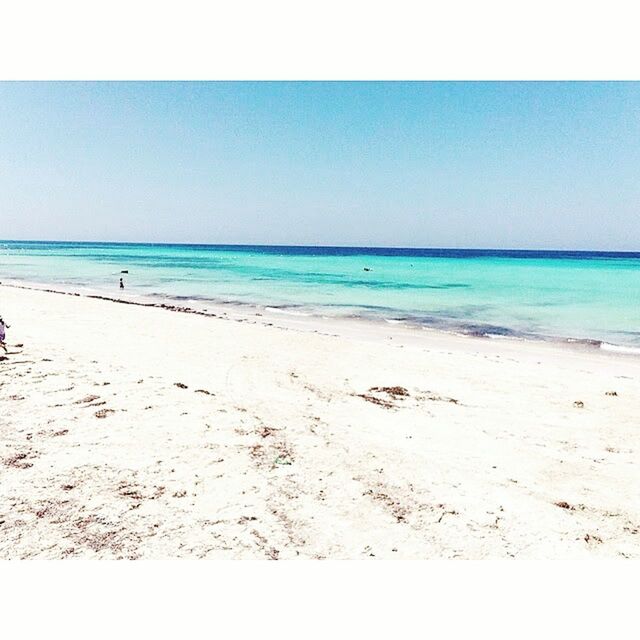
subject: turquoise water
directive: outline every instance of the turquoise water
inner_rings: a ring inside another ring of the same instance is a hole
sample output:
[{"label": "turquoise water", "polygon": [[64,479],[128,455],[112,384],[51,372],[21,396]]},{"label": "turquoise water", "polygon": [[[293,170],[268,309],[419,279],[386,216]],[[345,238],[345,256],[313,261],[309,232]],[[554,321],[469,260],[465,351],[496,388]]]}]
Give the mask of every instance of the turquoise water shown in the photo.
[{"label": "turquoise water", "polygon": [[640,253],[545,252],[307,247],[286,247],[17,242],[0,241],[0,280],[20,280],[119,296],[118,279],[124,269],[125,295],[198,302],[199,306],[220,302],[275,307],[284,313],[322,315],[363,316],[477,334],[592,340],[640,348]]}]

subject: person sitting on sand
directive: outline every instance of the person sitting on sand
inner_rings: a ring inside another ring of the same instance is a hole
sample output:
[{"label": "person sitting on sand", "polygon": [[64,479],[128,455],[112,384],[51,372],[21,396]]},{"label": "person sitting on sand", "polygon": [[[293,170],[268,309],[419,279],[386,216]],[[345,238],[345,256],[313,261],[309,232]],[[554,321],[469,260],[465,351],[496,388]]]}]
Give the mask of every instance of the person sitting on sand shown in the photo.
[{"label": "person sitting on sand", "polygon": [[7,323],[6,325],[4,321],[1,316],[0,319],[0,345],[4,350],[6,354],[7,352],[7,347],[5,343],[6,329],[10,327]]}]

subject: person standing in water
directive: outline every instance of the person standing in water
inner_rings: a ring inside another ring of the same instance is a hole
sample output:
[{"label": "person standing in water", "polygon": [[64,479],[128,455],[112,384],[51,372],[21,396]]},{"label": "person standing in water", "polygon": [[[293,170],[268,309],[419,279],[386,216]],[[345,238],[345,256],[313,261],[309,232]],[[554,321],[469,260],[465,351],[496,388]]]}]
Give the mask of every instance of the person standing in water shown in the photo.
[{"label": "person standing in water", "polygon": [[121,276],[119,283],[119,285],[120,289],[124,289],[124,285],[122,277]]}]

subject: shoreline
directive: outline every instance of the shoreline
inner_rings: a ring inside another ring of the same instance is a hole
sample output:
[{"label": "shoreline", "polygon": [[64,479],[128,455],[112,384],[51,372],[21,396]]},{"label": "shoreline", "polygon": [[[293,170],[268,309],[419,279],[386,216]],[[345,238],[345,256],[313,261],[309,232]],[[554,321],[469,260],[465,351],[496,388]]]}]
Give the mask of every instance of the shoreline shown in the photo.
[{"label": "shoreline", "polygon": [[[364,315],[330,316],[319,314],[289,312],[276,306],[253,303],[226,302],[211,300],[201,301],[185,296],[184,301],[203,302],[203,308],[181,304],[179,299],[161,294],[134,294],[134,298],[111,296],[93,289],[53,289],[51,284],[9,279],[0,282],[0,286],[106,301],[121,304],[163,309],[169,311],[222,319],[235,319],[239,317],[247,321],[254,321],[258,318],[271,320],[272,322],[261,321],[268,326],[283,321],[286,327],[315,332],[338,328],[353,323],[359,323],[387,331],[397,331],[424,332],[430,335],[445,337],[449,336],[523,344],[546,345],[581,351],[585,350],[633,358],[640,356],[640,347],[621,345],[597,339],[587,338],[514,333],[507,335],[458,330],[429,326],[398,319],[378,318]],[[168,302],[157,302],[151,299],[157,297]],[[228,310],[235,312],[235,317],[229,317]]]}]

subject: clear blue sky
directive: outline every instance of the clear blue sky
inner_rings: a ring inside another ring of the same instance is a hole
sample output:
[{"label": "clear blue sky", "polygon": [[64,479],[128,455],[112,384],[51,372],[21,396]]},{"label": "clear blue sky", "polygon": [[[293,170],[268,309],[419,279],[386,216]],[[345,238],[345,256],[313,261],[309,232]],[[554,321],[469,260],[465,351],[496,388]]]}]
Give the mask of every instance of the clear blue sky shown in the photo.
[{"label": "clear blue sky", "polygon": [[0,83],[0,238],[177,242],[640,250],[640,83],[5,83]]}]

